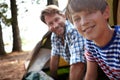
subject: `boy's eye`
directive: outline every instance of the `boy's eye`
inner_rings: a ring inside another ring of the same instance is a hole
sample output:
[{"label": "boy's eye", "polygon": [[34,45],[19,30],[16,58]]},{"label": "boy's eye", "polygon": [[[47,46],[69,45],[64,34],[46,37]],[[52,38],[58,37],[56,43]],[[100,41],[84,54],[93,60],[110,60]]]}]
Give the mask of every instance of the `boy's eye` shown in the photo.
[{"label": "boy's eye", "polygon": [[73,21],[75,22],[79,22],[80,20],[80,18],[74,18]]}]

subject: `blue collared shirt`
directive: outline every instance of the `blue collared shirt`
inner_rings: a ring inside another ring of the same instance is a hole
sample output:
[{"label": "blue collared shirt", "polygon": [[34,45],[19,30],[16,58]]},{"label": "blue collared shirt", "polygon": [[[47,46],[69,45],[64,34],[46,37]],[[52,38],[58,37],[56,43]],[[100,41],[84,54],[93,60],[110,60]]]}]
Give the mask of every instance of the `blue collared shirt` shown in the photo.
[{"label": "blue collared shirt", "polygon": [[67,20],[66,19],[65,25],[66,23],[65,29],[66,27],[65,32],[64,44],[63,46],[61,38],[54,33],[52,33],[51,39],[52,49],[51,53],[52,57],[54,55],[58,55],[63,57],[70,65],[78,62],[85,62],[84,53],[84,39],[78,32],[71,23]]}]

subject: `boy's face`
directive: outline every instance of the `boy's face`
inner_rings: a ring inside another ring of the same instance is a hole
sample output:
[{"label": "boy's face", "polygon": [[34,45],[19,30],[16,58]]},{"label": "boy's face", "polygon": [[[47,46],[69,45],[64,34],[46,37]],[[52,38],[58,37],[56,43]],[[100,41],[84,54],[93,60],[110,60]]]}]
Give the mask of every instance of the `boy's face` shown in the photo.
[{"label": "boy's face", "polygon": [[89,11],[74,12],[72,15],[73,22],[75,26],[81,35],[85,37],[86,39],[91,40],[97,40],[101,38],[102,36],[103,34],[104,36],[103,32],[104,32],[106,27],[104,26],[107,26],[107,20],[109,17],[109,12],[110,11],[106,10],[102,13],[99,11],[87,12]]},{"label": "boy's face", "polygon": [[60,36],[60,37],[64,35],[65,24],[65,20],[66,20],[65,16],[61,14],[62,15],[58,14],[53,14],[51,15],[46,15],[45,17],[45,21],[48,26],[50,30],[50,31],[54,32],[56,35]]}]

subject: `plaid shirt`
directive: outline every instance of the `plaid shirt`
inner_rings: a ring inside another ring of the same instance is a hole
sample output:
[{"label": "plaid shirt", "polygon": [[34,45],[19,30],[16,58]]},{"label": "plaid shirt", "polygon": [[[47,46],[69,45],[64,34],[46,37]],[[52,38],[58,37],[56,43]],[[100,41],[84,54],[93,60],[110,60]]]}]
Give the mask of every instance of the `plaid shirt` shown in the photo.
[{"label": "plaid shirt", "polygon": [[53,32],[51,37],[52,49],[51,53],[52,57],[54,55],[58,55],[63,57],[70,65],[78,62],[85,62],[84,53],[83,55],[84,51],[84,40],[83,38],[77,31],[69,21],[66,21],[65,32],[64,44],[63,46],[61,38],[54,33]]}]

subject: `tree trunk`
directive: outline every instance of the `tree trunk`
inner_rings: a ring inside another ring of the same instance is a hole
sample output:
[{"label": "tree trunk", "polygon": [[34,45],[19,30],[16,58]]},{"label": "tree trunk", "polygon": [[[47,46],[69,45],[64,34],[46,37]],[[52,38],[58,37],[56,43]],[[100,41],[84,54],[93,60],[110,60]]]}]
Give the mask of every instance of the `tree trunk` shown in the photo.
[{"label": "tree trunk", "polygon": [[13,39],[13,45],[12,52],[17,51],[22,51],[21,46],[21,41],[20,37],[18,24],[17,17],[17,9],[16,0],[10,0],[11,9],[12,21],[12,25]]},{"label": "tree trunk", "polygon": [[6,54],[4,47],[3,38],[2,34],[2,30],[1,21],[0,24],[0,55],[2,55]]},{"label": "tree trunk", "polygon": [[49,5],[54,4],[58,6],[58,0],[47,0],[47,5]]},{"label": "tree trunk", "polygon": [[120,0],[118,2],[118,6],[117,17],[117,25],[120,25]]},{"label": "tree trunk", "polygon": [[47,5],[54,4],[53,1],[54,0],[47,0]]},{"label": "tree trunk", "polygon": [[117,25],[117,16],[118,4],[118,0],[113,0],[113,15],[114,19],[113,22],[114,20],[114,25]]}]

